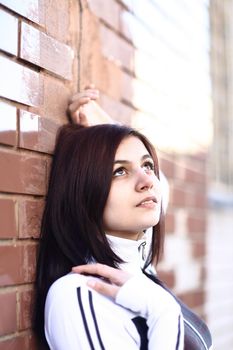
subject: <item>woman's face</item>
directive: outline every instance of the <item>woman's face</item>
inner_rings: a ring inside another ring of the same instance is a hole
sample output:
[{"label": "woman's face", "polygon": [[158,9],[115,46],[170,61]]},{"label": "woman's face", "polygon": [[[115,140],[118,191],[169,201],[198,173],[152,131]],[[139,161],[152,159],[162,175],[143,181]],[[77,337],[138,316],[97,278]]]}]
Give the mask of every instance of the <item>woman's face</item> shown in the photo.
[{"label": "woman's face", "polygon": [[130,135],[121,142],[116,152],[113,171],[113,177],[110,191],[104,211],[103,220],[105,232],[108,234],[129,239],[137,239],[143,234],[143,230],[155,225],[159,222],[161,207],[161,193],[160,182],[154,172],[154,163],[148,151],[139,138]]}]

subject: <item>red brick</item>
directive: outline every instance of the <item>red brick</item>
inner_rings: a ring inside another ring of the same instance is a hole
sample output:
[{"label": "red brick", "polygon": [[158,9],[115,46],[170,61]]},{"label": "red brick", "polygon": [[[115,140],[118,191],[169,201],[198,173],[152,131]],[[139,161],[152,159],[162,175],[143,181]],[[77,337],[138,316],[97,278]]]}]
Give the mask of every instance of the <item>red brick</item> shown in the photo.
[{"label": "red brick", "polygon": [[[114,64],[114,62],[109,60],[105,58],[103,58],[103,63],[104,69],[102,70],[101,71],[98,67],[98,61],[93,61],[93,80],[101,91],[105,93],[105,97],[107,94],[109,97],[119,101],[121,99],[122,93],[122,88],[120,83],[115,83],[117,82],[121,82],[122,76],[123,73],[118,65]],[[114,118],[116,114],[114,110],[108,110],[109,114]],[[102,102],[104,98],[101,92],[100,99],[100,104],[102,107]],[[86,68],[88,71],[88,66]]]},{"label": "red brick", "polygon": [[130,125],[132,116],[135,111],[134,110],[134,109],[104,94],[101,94],[99,102],[101,107],[115,120],[116,120],[124,124]]},{"label": "red brick", "polygon": [[[204,286],[207,278],[208,276],[208,267],[206,265],[202,265],[200,269],[200,282],[202,286]],[[206,251],[206,247],[205,245],[205,249]]]},{"label": "red brick", "polygon": [[205,209],[207,205],[207,196],[206,192],[194,192],[189,194],[189,201],[190,205],[194,207],[194,208]]},{"label": "red brick", "polygon": [[33,282],[34,278],[35,266],[36,262],[35,251],[35,244],[27,244],[21,245],[12,245],[14,246],[7,245],[0,245],[0,286],[15,285],[17,284]]},{"label": "red brick", "polygon": [[1,4],[5,5],[7,7],[17,13],[29,19],[34,22],[39,24],[43,24],[44,22],[44,17],[45,13],[44,2],[43,0],[26,0],[22,1],[6,0],[1,0]]},{"label": "red brick", "polygon": [[16,129],[17,127],[17,119],[16,108],[1,101],[0,102],[0,120],[1,124],[0,133],[0,143],[15,146],[17,141]]},{"label": "red brick", "polygon": [[136,86],[137,80],[132,78],[130,75],[125,72],[122,72],[121,85],[121,96],[122,100],[127,101],[127,103],[129,103],[136,106],[134,107],[137,107],[138,106],[134,104],[137,103],[137,100],[135,103],[134,92],[134,87]]},{"label": "red brick", "polygon": [[[113,59],[109,59],[103,56],[102,53],[100,39],[99,35],[100,27],[100,23],[96,18],[91,11],[84,11],[84,21],[85,25],[83,28],[82,37],[86,39],[82,41],[81,59],[82,63],[81,82],[81,88],[84,88],[90,81],[94,81],[96,86],[104,93],[113,98],[120,101],[122,94],[122,89],[121,85],[122,79],[122,71],[120,65],[116,63]],[[90,52],[90,46],[92,49]]]},{"label": "red brick", "polygon": [[180,299],[192,309],[193,308],[198,307],[203,305],[205,301],[205,292],[202,290],[194,290],[189,292],[188,292],[179,295]]},{"label": "red brick", "polygon": [[88,0],[88,3],[92,12],[98,17],[100,18],[108,24],[118,31],[119,31],[120,10],[120,6],[119,5],[116,1],[112,0],[104,1],[106,0]]},{"label": "red brick", "polygon": [[27,337],[27,341],[26,345],[25,350],[38,350],[38,347],[36,338],[34,333],[28,333]]},{"label": "red brick", "polygon": [[29,290],[23,290],[19,292],[19,324],[18,326],[19,330],[23,330],[27,329],[31,327],[31,325],[32,317],[31,319],[32,313],[32,306],[33,290],[31,289]]},{"label": "red brick", "polygon": [[206,254],[206,244],[203,238],[203,241],[198,241],[192,242],[192,246],[191,244],[192,250],[192,254],[194,258],[195,259],[204,258]]},{"label": "red brick", "polygon": [[41,109],[42,115],[45,115],[47,119],[52,119],[56,121],[56,123],[62,123],[67,122],[66,112],[69,98],[71,94],[69,90],[62,81],[50,76],[44,76],[44,103]]},{"label": "red brick", "polygon": [[15,332],[17,328],[17,324],[16,305],[16,292],[7,292],[5,293],[0,293],[0,311],[1,309],[0,316],[0,334],[1,336],[7,334]]},{"label": "red brick", "polygon": [[53,152],[56,134],[57,130],[59,126],[55,121],[50,120],[46,118],[43,118],[38,115],[21,110],[20,113],[20,135],[19,140],[20,138],[19,147],[34,150],[51,154]]},{"label": "red brick", "polygon": [[[82,67],[81,72],[81,82],[77,75],[77,69],[74,69],[74,72],[76,80],[79,79],[80,83],[80,88],[82,89],[92,81],[100,88],[101,75],[104,81],[107,76],[105,69],[105,64],[103,61],[103,56],[101,55],[101,51],[99,35],[99,25],[98,21],[91,11],[83,11],[83,16],[82,20],[85,24],[82,29],[81,36],[86,39],[82,41],[82,48],[80,54],[81,63]],[[77,23],[73,22],[72,24],[73,34],[77,29]],[[76,12],[77,10],[73,3],[71,7],[72,11]],[[75,62],[75,67],[78,67],[78,61]],[[100,77],[97,79],[93,76],[96,75]],[[79,40],[76,35],[75,41]],[[73,89],[78,89],[75,85]],[[100,89],[103,91],[105,89]]]},{"label": "red brick", "polygon": [[105,57],[109,59],[114,61],[117,64],[119,64],[125,68],[131,71],[134,71],[134,49],[129,43],[112,31],[104,26],[105,25],[101,25],[100,30],[100,34],[102,46],[102,51]]},{"label": "red brick", "polygon": [[[71,1],[57,0],[51,1],[44,1],[45,9],[45,21],[46,33],[50,35],[60,41],[66,43],[70,42],[70,35],[69,28],[71,20],[75,21],[75,30],[77,30],[77,19],[79,14],[74,10],[76,3],[74,5]],[[69,14],[72,13],[72,16]]]},{"label": "red brick", "polygon": [[198,213],[195,215],[189,215],[187,218],[187,224],[188,232],[191,233],[205,233],[206,229],[206,216],[202,214]]},{"label": "red brick", "polygon": [[0,95],[4,97],[27,105],[34,106],[38,106],[42,104],[43,98],[43,92],[42,87],[43,83],[42,79],[40,75],[34,71],[15,62],[14,62],[7,58],[0,56],[0,77],[1,75],[0,84]]},{"label": "red brick", "polygon": [[73,52],[70,47],[56,40],[42,32],[25,23],[21,23],[21,40],[20,57],[30,62],[46,69],[66,79],[72,79],[72,74]]},{"label": "red brick", "polygon": [[0,9],[0,18],[1,28],[0,45],[0,49],[13,55],[17,55],[18,47],[18,22],[17,18],[16,18],[11,15]]},{"label": "red brick", "polygon": [[35,277],[36,261],[36,256],[37,244],[32,244],[34,243],[25,245],[24,250],[24,277],[26,282],[34,282]]},{"label": "red brick", "polygon": [[173,270],[166,270],[168,271],[163,270],[159,270],[158,273],[158,275],[161,281],[163,281],[170,289],[174,288],[175,284],[175,274]]},{"label": "red brick", "polygon": [[185,179],[183,180],[194,183],[198,183],[205,184],[206,180],[206,175],[205,173],[201,173],[196,171],[195,170],[186,168],[185,171]]},{"label": "red brick", "polygon": [[162,158],[160,158],[160,167],[162,171],[163,171],[165,176],[169,178],[174,178],[175,174],[175,166],[174,162],[168,159]]},{"label": "red brick", "polygon": [[28,332],[28,334],[16,335],[13,337],[9,339],[5,340],[3,338],[2,342],[0,338],[0,350],[38,350],[38,349],[35,345],[34,337],[33,337],[31,333]]},{"label": "red brick", "polygon": [[0,201],[0,238],[12,238],[17,236],[17,230],[16,213],[16,209],[15,207],[16,203],[14,200],[1,198]]},{"label": "red brick", "polygon": [[19,212],[18,216],[19,220],[19,237],[22,238],[38,238],[40,234],[40,232],[41,220],[44,207],[44,201],[42,200],[23,200],[19,201]]},{"label": "red brick", "polygon": [[175,187],[171,187],[170,196],[170,204],[176,207],[184,207],[187,203],[187,199],[185,190],[182,188]]},{"label": "red brick", "polygon": [[175,218],[174,213],[168,212],[166,213],[165,222],[165,229],[166,233],[170,233],[174,232],[175,228]]},{"label": "red brick", "polygon": [[28,333],[27,337],[27,341],[26,345],[25,350],[38,350],[37,340],[36,339],[35,334],[31,332],[32,333]]},{"label": "red brick", "polygon": [[198,172],[205,173],[206,171],[207,159],[208,155],[205,153],[196,153],[194,154],[187,157],[187,158],[189,161],[190,166],[188,167],[192,168],[192,165],[195,164],[195,166]]},{"label": "red brick", "polygon": [[44,195],[46,191],[46,161],[42,159],[30,156],[23,155],[11,153],[0,151],[0,190],[6,192],[12,192],[29,194],[33,194]]}]

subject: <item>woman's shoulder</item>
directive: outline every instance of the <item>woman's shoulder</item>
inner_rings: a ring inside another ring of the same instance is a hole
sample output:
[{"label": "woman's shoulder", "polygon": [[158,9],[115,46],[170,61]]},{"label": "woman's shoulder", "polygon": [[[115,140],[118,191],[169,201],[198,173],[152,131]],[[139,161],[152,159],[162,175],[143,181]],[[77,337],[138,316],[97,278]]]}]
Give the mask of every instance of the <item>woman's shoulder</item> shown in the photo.
[{"label": "woman's shoulder", "polygon": [[50,301],[51,300],[57,300],[62,299],[64,303],[64,298],[66,300],[73,297],[72,296],[77,296],[77,289],[79,288],[83,288],[87,289],[88,288],[86,284],[87,278],[88,277],[75,273],[71,272],[64,276],[63,276],[55,281],[50,287],[47,295],[46,302]]}]

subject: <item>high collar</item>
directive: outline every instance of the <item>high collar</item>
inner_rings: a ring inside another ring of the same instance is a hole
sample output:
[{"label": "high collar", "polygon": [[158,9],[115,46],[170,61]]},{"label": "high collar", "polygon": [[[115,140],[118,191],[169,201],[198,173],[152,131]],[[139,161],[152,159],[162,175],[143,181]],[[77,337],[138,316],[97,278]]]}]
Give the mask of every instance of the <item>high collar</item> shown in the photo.
[{"label": "high collar", "polygon": [[137,240],[132,240],[118,237],[106,234],[106,236],[112,249],[116,255],[120,257],[124,262],[120,266],[120,268],[130,273],[135,274],[142,273],[142,269],[144,266],[148,256],[150,250],[151,242],[151,230],[148,230],[141,239]]}]

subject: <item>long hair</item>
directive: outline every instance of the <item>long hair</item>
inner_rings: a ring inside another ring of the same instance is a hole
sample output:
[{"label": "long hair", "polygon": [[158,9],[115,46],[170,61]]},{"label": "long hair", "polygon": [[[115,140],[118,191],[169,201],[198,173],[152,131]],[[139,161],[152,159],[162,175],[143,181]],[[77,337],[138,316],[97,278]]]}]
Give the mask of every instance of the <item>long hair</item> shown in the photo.
[{"label": "long hair", "polygon": [[[158,161],[155,150],[147,138],[135,130],[129,127],[109,124],[86,127],[68,124],[61,127],[58,131],[51,169],[48,190],[41,228],[41,237],[39,246],[36,276],[36,296],[34,312],[34,328],[40,339],[44,339],[44,309],[46,296],[49,288],[55,280],[70,272],[73,266],[85,264],[93,259],[98,262],[114,267],[118,267],[122,261],[112,250],[103,229],[103,214],[111,185],[114,159],[117,148],[123,139],[129,136],[135,136],[141,140],[152,157],[155,165],[155,174],[159,179],[159,170]],[[147,267],[152,261],[159,259],[163,241],[163,214],[160,221],[153,229],[153,235],[151,249],[147,262]]]}]

